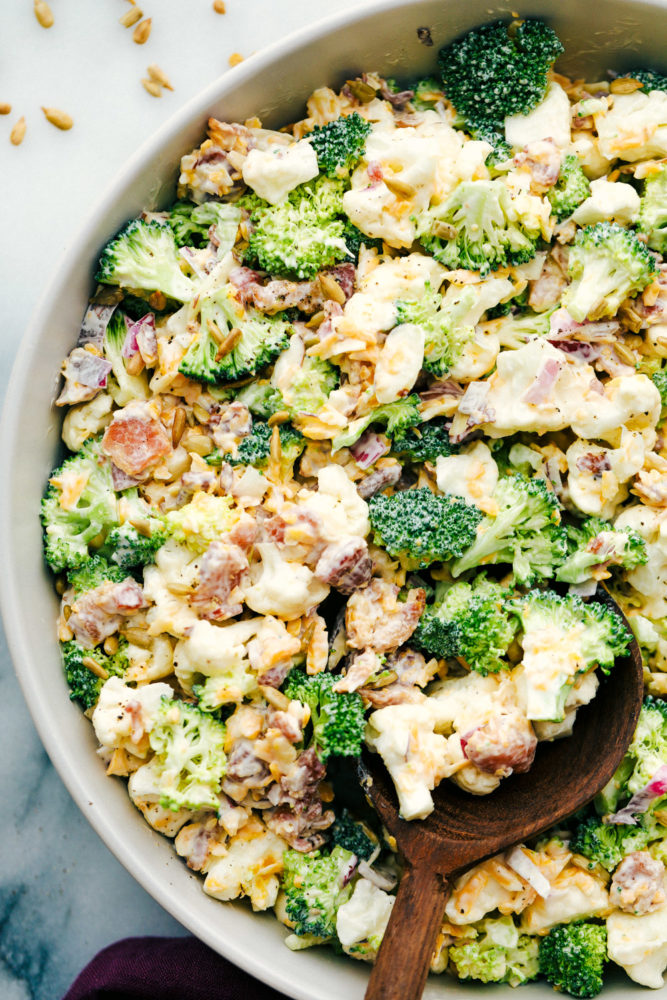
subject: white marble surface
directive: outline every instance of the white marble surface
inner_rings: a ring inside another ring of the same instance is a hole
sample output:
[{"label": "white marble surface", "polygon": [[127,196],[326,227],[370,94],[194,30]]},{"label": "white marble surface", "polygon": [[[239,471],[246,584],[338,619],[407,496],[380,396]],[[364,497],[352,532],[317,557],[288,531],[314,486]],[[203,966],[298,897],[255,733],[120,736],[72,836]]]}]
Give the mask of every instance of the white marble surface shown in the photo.
[{"label": "white marble surface", "polygon": [[[130,153],[189,98],[227,69],[229,56],[236,51],[246,56],[309,22],[365,0],[228,0],[227,15],[213,13],[210,0],[139,0],[147,16],[154,18],[148,43],[138,47],[117,20],[130,4],[122,0],[50,0],[56,23],[47,32],[36,23],[30,0],[3,2],[0,38],[0,101],[13,104],[12,114],[0,119],[0,287],[3,291],[0,313],[0,393],[4,394],[14,356],[33,306],[60,255],[94,205],[100,193]],[[0,785],[0,999],[9,1000],[58,1000],[83,965],[104,945],[128,935],[185,933],[131,878],[92,831],[72,801],[43,751],[16,683],[4,640],[0,633],[0,696],[2,708]],[[154,61],[168,73],[176,90],[157,100],[146,94],[139,82]],[[71,132],[60,132],[44,120],[41,105],[65,108],[76,122]],[[21,147],[9,145],[9,130],[20,115],[26,116],[27,132]]]}]

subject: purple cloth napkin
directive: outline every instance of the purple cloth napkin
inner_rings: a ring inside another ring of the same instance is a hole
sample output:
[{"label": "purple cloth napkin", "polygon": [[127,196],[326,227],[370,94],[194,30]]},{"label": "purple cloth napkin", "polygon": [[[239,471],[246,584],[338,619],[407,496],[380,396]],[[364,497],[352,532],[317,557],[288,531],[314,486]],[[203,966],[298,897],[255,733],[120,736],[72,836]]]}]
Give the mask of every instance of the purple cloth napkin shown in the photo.
[{"label": "purple cloth napkin", "polygon": [[84,969],[70,988],[63,1000],[286,1000],[285,996],[261,983],[217,954],[197,939],[190,937],[165,938],[157,937],[141,937],[122,940],[101,951]]}]

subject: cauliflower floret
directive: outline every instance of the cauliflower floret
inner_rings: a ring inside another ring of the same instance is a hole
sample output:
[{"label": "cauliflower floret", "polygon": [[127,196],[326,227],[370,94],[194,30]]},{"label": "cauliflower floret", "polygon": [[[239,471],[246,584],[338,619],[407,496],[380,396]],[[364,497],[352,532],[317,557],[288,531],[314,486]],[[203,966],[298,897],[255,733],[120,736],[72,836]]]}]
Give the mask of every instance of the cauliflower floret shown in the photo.
[{"label": "cauliflower floret", "polygon": [[[379,888],[365,878],[361,878],[356,884],[350,898],[338,908],[336,919],[336,933],[346,953],[364,960],[372,960],[378,950],[391,915],[395,898]],[[356,949],[352,946],[363,943],[364,947]]]},{"label": "cauliflower floret", "polygon": [[177,678],[187,692],[191,692],[194,684],[210,678],[211,682],[207,684],[207,707],[217,707],[223,704],[241,701],[257,688],[256,676],[250,670],[246,645],[251,638],[256,635],[263,622],[264,618],[255,618],[222,626],[215,625],[205,620],[197,621],[188,637],[180,640],[174,649],[174,665]]},{"label": "cauliflower floret", "polygon": [[430,792],[439,782],[466,763],[458,736],[448,739],[433,732],[436,718],[428,698],[422,702],[393,705],[374,712],[369,716],[365,738],[368,746],[380,754],[392,778],[398,795],[401,815],[406,820],[426,817],[433,809],[433,801]]},{"label": "cauliflower floret", "polygon": [[288,846],[284,840],[268,830],[260,819],[253,817],[227,843],[225,853],[210,864],[204,884],[204,891],[215,898],[225,901],[248,895],[254,910],[266,910],[275,904],[279,889],[279,876],[283,868],[283,855]]},{"label": "cauliflower floret", "polygon": [[445,910],[445,917],[455,925],[463,925],[481,920],[486,914],[498,909],[505,915],[514,912],[520,912],[534,894],[514,871],[507,866],[499,855],[472,868],[455,880]]},{"label": "cauliflower floret", "polygon": [[261,564],[251,567],[252,585],[246,588],[245,599],[248,607],[260,614],[277,616],[289,620],[296,619],[307,613],[325,599],[329,592],[329,587],[319,581],[308,567],[297,563],[291,563],[284,560],[273,543],[261,543],[255,546],[261,558]]},{"label": "cauliflower floret", "polygon": [[125,685],[119,676],[111,676],[101,688],[99,699],[93,713],[92,720],[97,739],[104,750],[124,749],[136,756],[145,757],[149,749],[147,735],[153,725],[163,697],[169,698],[173,697],[173,690],[169,685],[162,683],[148,684],[135,689]]},{"label": "cauliflower floret", "polygon": [[617,158],[630,162],[654,157],[659,158],[667,155],[667,94],[661,91],[653,91],[647,94],[642,90],[637,90],[630,94],[615,94],[612,109],[595,114],[594,118],[600,152],[610,161]]},{"label": "cauliflower floret", "polygon": [[587,515],[596,515],[608,520],[614,518],[618,506],[628,497],[627,483],[643,467],[646,449],[641,434],[622,428],[620,447],[613,450],[590,442],[579,440],[575,441],[566,452],[568,467],[568,486],[571,499],[578,509]]},{"label": "cauliflower floret", "polygon": [[322,523],[321,530],[322,536],[327,542],[332,543],[354,536],[365,538],[370,530],[367,502],[362,498],[342,467],[333,463],[318,471],[318,492],[303,489],[298,495],[299,503],[319,517]]},{"label": "cauliflower floret", "polygon": [[482,442],[477,442],[464,449],[457,455],[439,456],[436,463],[436,474],[438,487],[442,492],[457,495],[478,506],[486,512],[492,514],[496,508],[491,496],[497,484],[498,478],[498,467],[488,446]]},{"label": "cauliflower floret", "polygon": [[388,335],[380,352],[375,369],[374,386],[376,398],[380,404],[390,403],[409,393],[416,381],[423,364],[425,335],[423,327],[413,324],[403,324],[394,328]]},{"label": "cauliflower floret", "polygon": [[560,148],[564,149],[570,142],[570,103],[567,95],[559,84],[551,81],[544,98],[529,114],[516,114],[505,118],[505,135],[508,142],[515,148],[520,148],[532,142],[549,138]]},{"label": "cauliflower floret", "polygon": [[614,525],[616,529],[629,528],[636,530],[646,542],[648,561],[626,574],[626,579],[644,598],[642,609],[643,613],[650,618],[658,620],[667,616],[667,600],[664,596],[667,592],[667,510],[663,508],[653,508],[640,504],[626,508],[619,516]]},{"label": "cauliflower floret", "polygon": [[545,932],[557,924],[593,917],[606,916],[610,909],[608,892],[596,878],[573,865],[565,868],[555,879],[551,880],[551,891],[547,898],[538,897],[526,909],[523,914],[521,928],[522,932],[532,934]]},{"label": "cauliflower floret", "polygon": [[585,175],[591,180],[602,177],[609,172],[609,162],[600,152],[597,138],[590,131],[572,131],[572,141],[567,151],[577,156]]},{"label": "cauliflower floret", "polygon": [[243,164],[242,173],[244,182],[254,190],[257,195],[273,205],[278,204],[297,186],[318,176],[319,171],[316,152],[308,140],[302,140],[287,147],[274,146],[266,150],[251,149]]},{"label": "cauliflower floret", "polygon": [[111,396],[106,393],[100,393],[90,401],[70,408],[65,417],[62,429],[62,439],[66,446],[73,452],[79,451],[86,440],[90,437],[99,434],[110,422],[112,418],[111,412],[113,404]]},{"label": "cauliflower floret", "polygon": [[186,592],[194,589],[197,580],[198,560],[186,546],[170,539],[156,552],[154,565],[146,566],[144,570],[144,595],[152,603],[147,614],[150,635],[156,636],[166,632],[177,637],[186,635],[198,620],[195,612],[183,597],[174,591]]},{"label": "cauliflower floret", "polygon": [[484,676],[474,670],[464,676],[437,682],[430,691],[429,702],[436,721],[437,731],[465,733],[470,730],[484,725],[504,711],[513,711],[517,708],[516,691],[512,681],[506,673],[492,674]]},{"label": "cauliflower floret", "polygon": [[[594,369],[590,365],[568,363],[561,352],[545,340],[535,339],[518,349],[499,353],[496,372],[485,382],[478,385],[483,396],[478,405],[487,421],[482,424],[488,437],[504,437],[520,431],[539,433],[560,430],[570,426],[578,436],[587,439],[602,439],[618,447],[623,427],[641,432],[649,448],[655,442],[655,428],[661,412],[660,394],[652,381],[643,374],[614,378],[605,384],[603,394],[593,387],[597,381]],[[452,436],[465,435],[469,427],[469,416],[459,410],[452,424]]]},{"label": "cauliflower floret", "polygon": [[614,182],[610,182],[605,176],[591,182],[591,195],[576,209],[571,218],[580,226],[590,225],[605,221],[612,220],[622,225],[628,225],[636,220],[640,206],[640,196],[630,184]]},{"label": "cauliflower floret", "polygon": [[174,810],[164,807],[159,803],[163,793],[161,777],[150,761],[129,776],[128,792],[132,801],[152,827],[165,836],[174,837],[183,826],[192,819],[195,813],[185,808]]},{"label": "cauliflower floret", "polygon": [[645,915],[634,915],[615,910],[607,919],[607,947],[610,960],[621,966],[632,980],[644,986],[658,988],[663,987],[663,974],[667,964],[667,904],[658,909]]}]

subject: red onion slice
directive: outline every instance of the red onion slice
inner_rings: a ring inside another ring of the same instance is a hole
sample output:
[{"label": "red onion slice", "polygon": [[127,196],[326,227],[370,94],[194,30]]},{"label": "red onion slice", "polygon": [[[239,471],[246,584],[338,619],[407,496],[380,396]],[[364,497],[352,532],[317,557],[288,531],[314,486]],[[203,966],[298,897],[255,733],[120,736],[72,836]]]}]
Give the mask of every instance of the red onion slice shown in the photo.
[{"label": "red onion slice", "polygon": [[377,460],[387,454],[390,450],[389,442],[374,432],[367,430],[350,449],[356,463],[362,469],[366,469],[373,465]]},{"label": "red onion slice", "polygon": [[611,815],[604,818],[604,822],[611,824],[618,824],[637,825],[636,816],[647,812],[653,802],[667,793],[667,764],[660,767],[646,785],[632,796],[630,800],[622,809]]}]

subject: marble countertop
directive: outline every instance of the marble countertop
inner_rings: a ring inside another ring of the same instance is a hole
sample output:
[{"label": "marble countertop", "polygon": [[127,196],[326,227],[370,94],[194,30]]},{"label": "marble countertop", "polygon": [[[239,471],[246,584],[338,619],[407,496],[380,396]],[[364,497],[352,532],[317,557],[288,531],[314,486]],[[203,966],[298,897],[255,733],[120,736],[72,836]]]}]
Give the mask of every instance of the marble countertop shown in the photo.
[{"label": "marble countertop", "polygon": [[[12,103],[12,114],[0,118],[0,157],[2,238],[0,284],[3,289],[0,341],[0,394],[4,394],[16,350],[34,304],[61,254],[93,207],[102,190],[130,154],[181,105],[228,68],[228,59],[234,52],[245,56],[308,23],[353,5],[356,0],[226,0],[227,14],[217,16],[208,0],[139,0],[146,16],[153,16],[151,38],[141,47],[117,21],[130,4],[124,0],[50,0],[56,23],[47,31],[37,24],[30,0],[3,4],[0,102]],[[103,946],[128,935],[179,934],[186,932],[137,885],[90,828],[59,779],[41,745],[16,682],[4,639],[0,632],[0,698],[3,703],[0,844],[0,996],[4,1000],[58,1000],[84,964]],[[155,100],[139,84],[149,63],[158,63],[171,79],[175,90]],[[43,118],[41,105],[63,108],[74,118],[73,130],[61,133]],[[16,148],[9,143],[9,131],[22,114],[28,125],[23,143]]]}]

